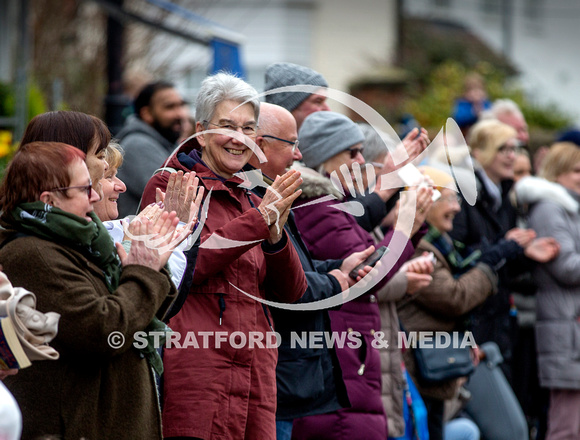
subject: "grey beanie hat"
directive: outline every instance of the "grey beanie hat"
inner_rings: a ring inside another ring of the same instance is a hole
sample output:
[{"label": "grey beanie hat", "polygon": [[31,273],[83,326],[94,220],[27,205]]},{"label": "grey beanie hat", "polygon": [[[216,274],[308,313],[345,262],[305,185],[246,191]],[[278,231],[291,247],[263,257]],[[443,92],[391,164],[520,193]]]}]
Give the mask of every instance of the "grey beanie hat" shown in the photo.
[{"label": "grey beanie hat", "polygon": [[[309,68],[291,63],[273,63],[266,70],[264,92],[281,87],[297,85],[308,85],[324,87],[328,87],[328,84],[321,74]],[[265,96],[266,102],[278,105],[283,107],[290,111],[292,111],[311,95],[311,93],[301,92],[283,92]]]},{"label": "grey beanie hat", "polygon": [[353,145],[363,142],[365,138],[359,126],[352,121],[347,117],[341,114],[329,111],[321,111],[310,114],[304,121],[300,128],[298,137],[301,151],[303,158],[303,162],[310,168],[315,169],[329,159],[337,154],[349,149]]}]

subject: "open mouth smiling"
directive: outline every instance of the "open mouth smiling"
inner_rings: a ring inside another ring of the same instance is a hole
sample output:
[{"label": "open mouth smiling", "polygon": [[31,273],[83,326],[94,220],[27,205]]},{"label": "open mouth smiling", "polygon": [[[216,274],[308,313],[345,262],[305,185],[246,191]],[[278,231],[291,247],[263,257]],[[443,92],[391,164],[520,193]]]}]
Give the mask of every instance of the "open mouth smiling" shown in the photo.
[{"label": "open mouth smiling", "polygon": [[228,148],[226,148],[226,151],[231,154],[234,155],[239,156],[243,154],[245,150],[239,150]]}]

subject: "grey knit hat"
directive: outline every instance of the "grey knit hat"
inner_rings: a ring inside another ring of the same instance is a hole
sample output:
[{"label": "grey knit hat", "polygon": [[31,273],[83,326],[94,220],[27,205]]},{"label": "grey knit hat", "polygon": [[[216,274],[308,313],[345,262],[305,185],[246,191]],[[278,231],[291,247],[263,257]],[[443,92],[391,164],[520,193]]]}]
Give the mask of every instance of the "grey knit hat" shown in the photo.
[{"label": "grey knit hat", "polygon": [[321,111],[310,114],[304,121],[300,128],[298,137],[301,151],[303,158],[303,162],[309,167],[315,169],[329,159],[337,154],[349,149],[353,145],[363,142],[365,138],[360,128],[352,121],[347,117],[341,114],[329,111]]},{"label": "grey knit hat", "polygon": [[[328,84],[321,74],[309,68],[291,63],[273,63],[266,70],[264,92],[281,87],[299,85],[308,85],[324,87],[328,87]],[[282,106],[291,112],[312,94],[311,93],[293,92],[283,92],[265,96],[266,102]]]}]

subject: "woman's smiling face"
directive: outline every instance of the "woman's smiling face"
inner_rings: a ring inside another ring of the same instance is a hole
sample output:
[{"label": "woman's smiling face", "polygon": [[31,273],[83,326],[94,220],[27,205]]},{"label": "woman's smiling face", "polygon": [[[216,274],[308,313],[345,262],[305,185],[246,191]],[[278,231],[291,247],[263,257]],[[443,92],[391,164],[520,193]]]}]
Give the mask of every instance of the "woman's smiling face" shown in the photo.
[{"label": "woman's smiling face", "polygon": [[70,183],[66,188],[55,189],[43,192],[43,194],[48,194],[48,198],[43,200],[44,202],[89,221],[93,221],[88,214],[93,211],[95,202],[99,201],[99,196],[95,189],[88,190],[88,187],[91,183],[89,172],[85,163],[80,160],[75,160],[69,167],[69,171],[71,178]]},{"label": "woman's smiling face", "polygon": [[441,232],[450,232],[453,228],[453,221],[456,214],[460,212],[461,209],[459,201],[459,197],[456,192],[447,188],[443,188],[441,191],[441,197],[432,205],[427,214],[426,219],[429,224]]},{"label": "woman's smiling face", "polygon": [[[249,139],[255,142],[256,134],[250,135],[244,135],[239,130],[229,135],[221,133],[205,133],[197,138],[202,148],[202,157],[207,166],[217,175],[229,179],[244,166],[247,164],[253,152],[241,139]],[[253,106],[248,103],[241,106],[239,102],[227,100],[218,104],[211,121],[208,121],[207,130],[214,130],[229,126],[244,127],[256,127]],[[205,131],[206,129],[201,122],[198,122],[198,131]]]},{"label": "woman's smiling face", "polygon": [[115,220],[119,216],[117,202],[120,194],[126,191],[126,186],[117,176],[117,169],[110,167],[105,173],[104,178],[100,180],[103,196],[103,198],[98,202],[94,204],[94,211],[101,221]]}]

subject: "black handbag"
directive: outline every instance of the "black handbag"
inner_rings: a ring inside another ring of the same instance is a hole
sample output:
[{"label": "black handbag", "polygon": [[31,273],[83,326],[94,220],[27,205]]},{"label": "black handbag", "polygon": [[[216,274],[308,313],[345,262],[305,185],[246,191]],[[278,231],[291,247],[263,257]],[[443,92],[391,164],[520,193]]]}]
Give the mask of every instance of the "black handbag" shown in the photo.
[{"label": "black handbag", "polygon": [[448,347],[420,347],[418,346],[413,349],[417,368],[417,374],[421,383],[426,384],[434,384],[462,377],[468,376],[473,373],[475,368],[473,364],[470,345],[462,348],[453,346],[451,343]]}]

